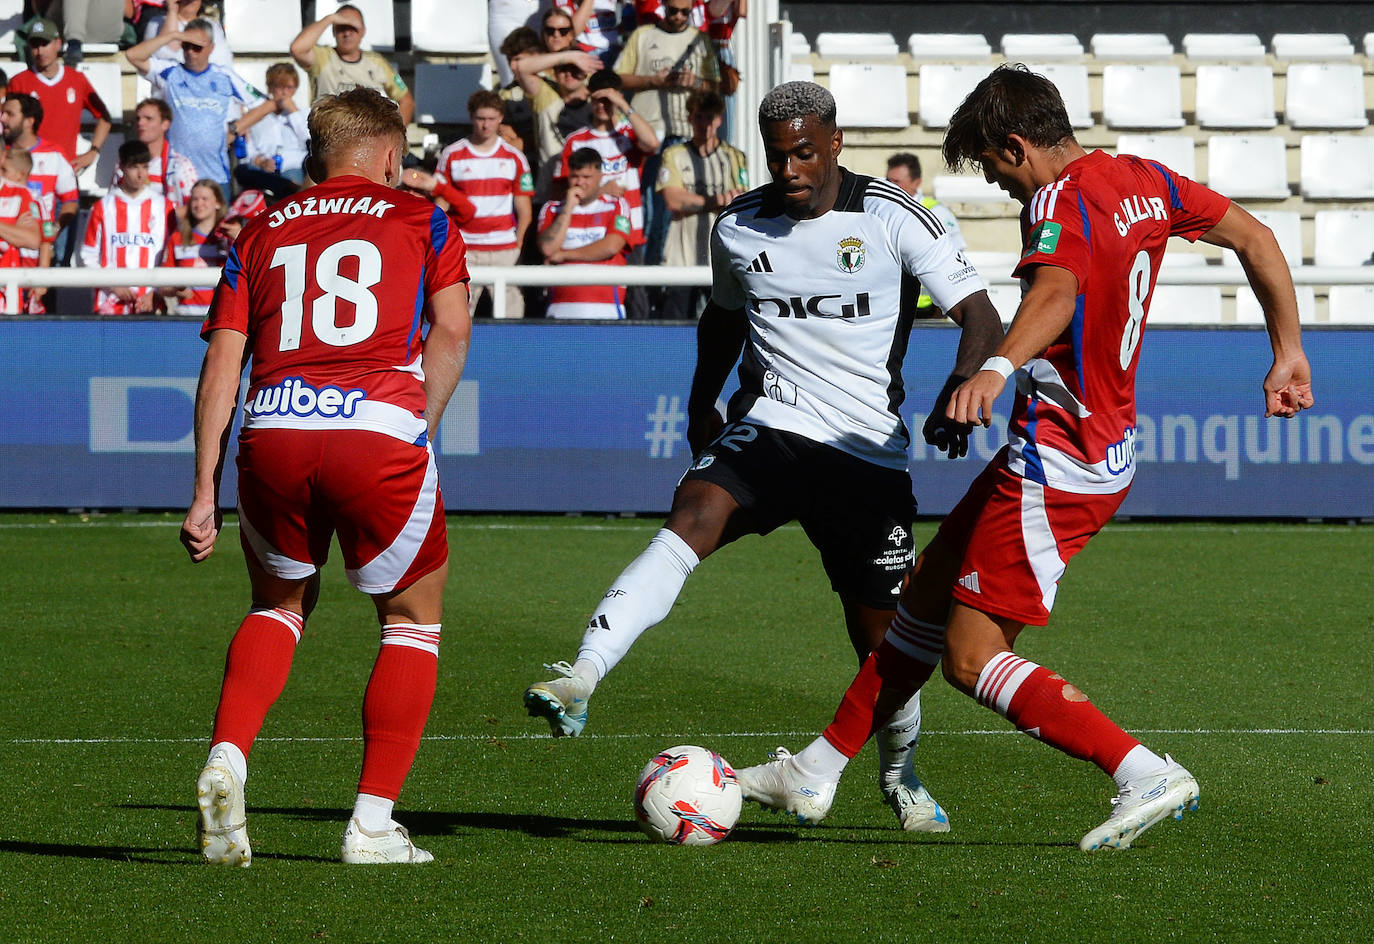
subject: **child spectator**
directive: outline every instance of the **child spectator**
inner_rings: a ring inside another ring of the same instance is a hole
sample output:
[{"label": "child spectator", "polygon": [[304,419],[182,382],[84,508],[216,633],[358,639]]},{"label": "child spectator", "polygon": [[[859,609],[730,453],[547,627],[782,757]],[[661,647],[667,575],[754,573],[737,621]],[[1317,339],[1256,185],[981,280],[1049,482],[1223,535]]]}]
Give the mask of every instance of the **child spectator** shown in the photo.
[{"label": "child spectator", "polygon": [[[7,96],[0,110],[0,122],[3,126],[5,143],[12,149],[23,149],[30,153],[33,165],[28,180],[29,190],[42,206],[43,242],[37,250],[22,250],[25,267],[47,267],[53,264],[54,246],[60,232],[68,229],[77,216],[79,195],[75,175],[70,165],[56,146],[37,137],[37,132],[43,121],[43,106],[37,98],[23,93],[12,93]],[[49,289],[35,288],[29,292],[29,314],[45,314],[44,298]]]},{"label": "child spectator", "polygon": [[[148,146],[136,140],[122,143],[117,154],[121,173],[120,183],[92,207],[81,252],[81,264],[90,267],[149,268],[161,264],[170,233],[176,224],[171,202],[148,186],[150,157]],[[96,289],[95,312],[104,315],[122,315],[154,312],[159,297],[152,288],[119,286],[112,289]]]},{"label": "child spectator", "polygon": [[[0,268],[12,268],[25,267],[21,249],[38,250],[42,240],[40,205],[30,192],[27,185],[33,158],[24,150],[16,148],[6,152],[0,162]],[[22,290],[17,298],[10,299],[3,284],[0,284],[0,311],[11,314],[26,310]]]},{"label": "child spectator", "polygon": [[304,181],[304,163],[309,137],[307,126],[308,109],[298,109],[294,99],[299,87],[299,79],[295,67],[286,61],[270,65],[266,73],[268,100],[246,112],[236,123],[238,133],[246,133],[247,159],[239,163],[234,173],[235,181],[244,188],[268,191],[278,198],[294,193]]},{"label": "child spectator", "polygon": [[[135,112],[135,138],[148,146],[150,152],[149,183],[156,191],[166,196],[179,209],[184,206],[197,179],[195,168],[190,159],[174,150],[166,137],[172,121],[172,111],[167,102],[157,98],[148,98],[139,103]],[[118,185],[118,171],[113,185]]]},{"label": "child spectator", "polygon": [[[187,205],[186,215],[181,219],[167,252],[165,261],[168,266],[186,268],[222,267],[227,259],[230,241],[218,230],[226,214],[226,202],[222,189],[213,181],[204,178],[193,186]],[[180,288],[174,291],[177,314],[205,315],[214,293],[214,286]]]}]

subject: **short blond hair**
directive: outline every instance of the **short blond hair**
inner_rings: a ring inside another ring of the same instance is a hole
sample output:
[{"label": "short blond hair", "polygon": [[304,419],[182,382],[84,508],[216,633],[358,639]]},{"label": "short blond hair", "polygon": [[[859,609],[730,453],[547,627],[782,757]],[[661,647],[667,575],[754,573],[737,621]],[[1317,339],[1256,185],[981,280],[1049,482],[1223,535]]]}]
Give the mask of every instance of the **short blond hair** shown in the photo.
[{"label": "short blond hair", "polygon": [[8,164],[27,178],[32,171],[33,159],[28,151],[20,147],[12,147],[4,153],[3,158],[0,158],[0,165]]},{"label": "short blond hair", "polygon": [[312,105],[307,121],[310,138],[310,150],[313,158],[323,163],[372,148],[378,141],[385,141],[387,147],[398,146],[405,148],[406,127],[396,103],[374,89],[356,87],[339,93],[318,98]]}]

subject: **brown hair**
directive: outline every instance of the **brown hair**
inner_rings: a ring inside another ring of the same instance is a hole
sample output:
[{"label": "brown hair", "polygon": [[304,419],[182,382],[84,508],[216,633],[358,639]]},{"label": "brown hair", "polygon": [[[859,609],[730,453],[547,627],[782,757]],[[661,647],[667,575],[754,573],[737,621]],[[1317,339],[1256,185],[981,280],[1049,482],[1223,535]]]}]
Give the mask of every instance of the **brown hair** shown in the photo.
[{"label": "brown hair", "polygon": [[511,31],[502,42],[499,49],[500,54],[508,59],[527,53],[541,53],[545,51],[538,33],[533,29],[527,26],[521,26]]},{"label": "brown hair", "polygon": [[979,166],[981,156],[987,151],[1004,149],[1010,134],[1018,134],[1036,148],[1052,148],[1073,138],[1073,131],[1063,100],[1056,86],[1045,76],[1032,72],[1022,63],[1009,63],[998,67],[977,85],[958,107],[951,118],[942,147],[942,157],[952,171]]},{"label": "brown hair", "polygon": [[136,105],[135,112],[147,106],[151,106],[157,109],[163,121],[170,122],[173,120],[173,114],[169,103],[160,98],[150,97],[141,101]]},{"label": "brown hair", "polygon": [[[404,150],[406,127],[396,104],[375,89],[355,87],[333,95],[322,96],[314,102],[307,120],[310,137],[310,153],[313,160],[323,164],[339,156],[370,148],[376,141],[385,140],[387,146],[400,145]],[[312,172],[312,178],[322,179]]]},{"label": "brown hair", "polygon": [[299,74],[293,64],[286,62],[277,62],[270,65],[265,74],[264,83],[269,89],[275,84],[289,84],[298,88],[300,84]]},{"label": "brown hair", "polygon": [[724,98],[718,93],[711,90],[699,90],[690,93],[686,101],[686,108],[689,115],[699,113],[715,116],[724,114],[726,106]]},{"label": "brown hair", "polygon": [[30,152],[20,147],[10,147],[0,158],[0,163],[10,163],[26,177],[32,172],[33,162]]},{"label": "brown hair", "polygon": [[475,116],[476,111],[483,108],[493,109],[501,113],[504,119],[505,113],[505,103],[498,93],[485,89],[479,89],[468,98],[467,109],[470,117]]},{"label": "brown hair", "polygon": [[[218,204],[211,229],[212,232],[224,218],[227,212],[226,201],[222,188],[216,181],[209,179],[200,179],[193,185],[192,192],[198,188],[209,189],[214,196]],[[178,216],[179,245],[186,246],[194,245],[193,229],[194,225],[188,207],[186,212]]]}]

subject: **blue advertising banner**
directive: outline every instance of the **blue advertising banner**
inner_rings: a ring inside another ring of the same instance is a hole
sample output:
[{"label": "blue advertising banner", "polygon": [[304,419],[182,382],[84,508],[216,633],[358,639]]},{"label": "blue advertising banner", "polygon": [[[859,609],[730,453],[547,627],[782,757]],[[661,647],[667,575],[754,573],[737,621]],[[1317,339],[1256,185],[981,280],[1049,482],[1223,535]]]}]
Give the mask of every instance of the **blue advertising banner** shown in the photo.
[{"label": "blue advertising banner", "polygon": [[[477,323],[468,367],[444,419],[436,447],[446,502],[451,511],[655,512],[667,509],[675,483],[689,464],[685,404],[696,355],[693,325],[514,323]],[[1151,328],[1146,335],[1138,383],[1140,414],[1136,451],[1140,467],[1122,515],[1374,518],[1374,330],[1319,328],[1304,333],[1314,372],[1317,406],[1293,420],[1265,419],[1260,385],[1271,360],[1263,330]],[[178,321],[6,321],[0,322],[0,398],[0,508],[181,508],[189,500],[192,472],[192,406],[202,349],[197,323]],[[968,458],[954,463],[919,441],[919,430],[952,361],[959,334],[947,325],[919,325],[913,335],[905,372],[908,394],[902,413],[918,437],[911,450],[911,472],[922,515],[947,512],[982,465],[1002,446],[1008,396],[992,429],[975,431]],[[224,503],[234,503],[232,468],[226,475]]]}]

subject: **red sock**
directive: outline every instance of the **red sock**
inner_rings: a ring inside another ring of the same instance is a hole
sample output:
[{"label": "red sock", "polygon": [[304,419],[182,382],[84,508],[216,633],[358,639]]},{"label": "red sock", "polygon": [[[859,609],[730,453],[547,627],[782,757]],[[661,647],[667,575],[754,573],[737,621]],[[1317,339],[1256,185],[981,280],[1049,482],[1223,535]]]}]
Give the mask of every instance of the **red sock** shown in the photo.
[{"label": "red sock", "polygon": [[247,756],[269,710],[283,689],[289,674],[295,647],[299,641],[304,621],[299,614],[279,608],[255,608],[244,618],[228,649],[224,678],[211,743],[231,742]]},{"label": "red sock", "polygon": [[363,705],[364,752],[359,792],[396,800],[414,760],[435,693],[440,624],[427,625],[395,623],[382,627],[382,644],[367,687]]},{"label": "red sock", "polygon": [[929,678],[940,659],[944,641],[944,627],[916,621],[900,607],[883,641],[865,660],[858,674],[844,695],[833,721],[822,734],[844,756],[852,758],[861,750],[864,744]]},{"label": "red sock", "polygon": [[979,675],[975,690],[976,699],[1009,720],[1020,730],[1074,757],[1091,761],[1109,775],[1113,774],[1127,753],[1139,743],[1091,704],[1077,688],[1046,668],[1023,659],[1008,651],[991,659]]}]

